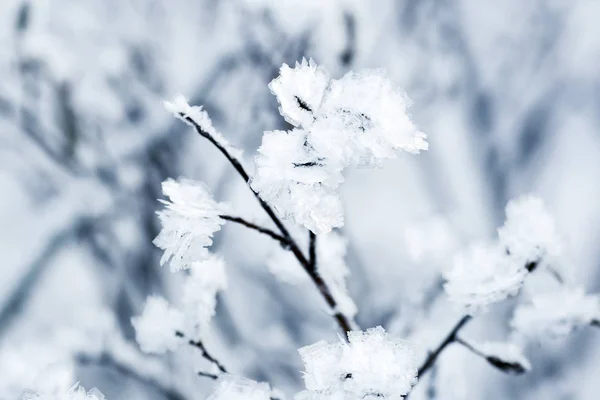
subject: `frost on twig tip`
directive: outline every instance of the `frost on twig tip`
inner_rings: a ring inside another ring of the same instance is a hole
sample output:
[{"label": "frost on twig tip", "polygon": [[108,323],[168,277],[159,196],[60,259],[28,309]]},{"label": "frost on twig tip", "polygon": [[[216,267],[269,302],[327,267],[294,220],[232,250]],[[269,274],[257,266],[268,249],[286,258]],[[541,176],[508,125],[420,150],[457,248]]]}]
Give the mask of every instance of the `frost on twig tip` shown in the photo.
[{"label": "frost on twig tip", "polygon": [[531,365],[529,361],[523,354],[522,348],[513,342],[492,342],[488,341],[481,343],[477,343],[469,342],[463,339],[457,339],[457,341],[478,355],[484,358],[489,363],[503,372],[517,375],[522,374],[531,370]]},{"label": "frost on twig tip", "polygon": [[140,316],[132,318],[132,325],[134,326],[136,334],[136,340],[144,352],[152,354],[163,354],[167,352],[176,350],[183,341],[175,335],[175,332],[183,330],[185,325],[185,317],[183,313],[175,308],[171,307],[164,298],[156,296],[150,296],[147,300],[142,313]]},{"label": "frost on twig tip", "polygon": [[208,135],[218,143],[223,148],[227,150],[230,155],[239,160],[242,159],[243,154],[242,150],[231,145],[213,126],[210,118],[202,106],[190,106],[186,98],[182,95],[177,95],[170,101],[164,101],[163,104],[166,110],[170,112],[176,117],[180,119],[189,125],[195,127],[193,123],[194,123],[201,129],[204,134]]}]

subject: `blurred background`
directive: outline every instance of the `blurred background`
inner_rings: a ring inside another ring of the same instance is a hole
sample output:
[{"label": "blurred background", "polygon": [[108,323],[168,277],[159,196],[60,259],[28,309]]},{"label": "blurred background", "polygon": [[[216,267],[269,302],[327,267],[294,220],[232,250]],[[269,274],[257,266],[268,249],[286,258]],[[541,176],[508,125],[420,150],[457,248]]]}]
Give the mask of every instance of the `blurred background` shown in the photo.
[{"label": "blurred background", "polygon": [[[149,294],[176,295],[180,277],[158,266],[159,251],[151,243],[159,228],[156,213],[162,180],[180,175],[206,182],[218,200],[231,202],[242,215],[267,221],[242,181],[214,148],[164,111],[162,101],[180,92],[207,109],[216,127],[234,144],[244,149],[249,171],[263,131],[287,127],[267,86],[282,64],[312,57],[335,76],[365,68],[382,68],[414,100],[410,111],[419,128],[429,135],[430,151],[418,156],[402,154],[379,170],[349,170],[343,188],[347,222],[342,232],[348,239],[349,289],[359,308],[357,322],[364,328],[382,324],[390,334],[414,340],[422,354],[441,339],[460,315],[443,295],[439,271],[450,262],[452,253],[472,241],[494,237],[508,199],[531,191],[544,199],[566,241],[569,255],[561,267],[570,280],[595,293],[600,287],[600,31],[600,2],[593,0],[500,1],[450,0],[1,0],[0,11],[0,399],[16,399],[25,388],[40,390],[80,382],[87,387],[97,386],[109,399],[203,399],[214,383],[192,372],[209,367],[197,354],[185,348],[167,357],[149,357],[139,351],[130,321]],[[259,380],[267,380],[290,395],[302,387],[301,363],[296,348],[321,340],[336,340],[337,329],[312,285],[291,286],[276,280],[265,265],[275,246],[267,238],[228,224],[216,237],[214,248],[228,262],[229,288],[221,297],[210,334],[203,340],[231,371]],[[598,399],[600,362],[600,330],[584,329],[564,340],[531,344],[527,349],[534,370],[520,377],[505,376],[462,348],[450,348],[411,398],[417,399]],[[465,332],[470,339],[506,339],[515,297],[473,322]]]}]

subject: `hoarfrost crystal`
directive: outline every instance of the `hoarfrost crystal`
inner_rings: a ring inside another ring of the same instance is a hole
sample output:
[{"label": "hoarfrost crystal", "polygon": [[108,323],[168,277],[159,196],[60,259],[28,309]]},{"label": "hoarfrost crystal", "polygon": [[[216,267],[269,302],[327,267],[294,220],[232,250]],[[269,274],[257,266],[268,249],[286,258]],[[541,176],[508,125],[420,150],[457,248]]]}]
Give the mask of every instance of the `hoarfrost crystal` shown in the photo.
[{"label": "hoarfrost crystal", "polygon": [[217,299],[217,293],[227,287],[227,277],[225,271],[225,263],[223,259],[215,255],[211,255],[205,261],[193,263],[190,270],[190,274],[187,278],[182,290],[182,301],[187,322],[192,325],[187,332],[194,332],[195,337],[209,322],[215,314],[216,303]]},{"label": "hoarfrost crystal", "polygon": [[189,125],[195,127],[194,123],[205,133],[209,135],[215,142],[238,160],[242,159],[242,151],[239,149],[234,147],[213,127],[211,119],[201,106],[190,106],[184,95],[178,95],[170,102],[167,101],[163,102],[165,109],[170,112],[176,117],[180,119]]},{"label": "hoarfrost crystal", "polygon": [[314,119],[313,113],[318,110],[330,80],[329,74],[324,68],[317,66],[313,60],[307,61],[304,58],[301,63],[296,63],[295,68],[290,68],[287,64],[283,64],[280,70],[280,75],[269,84],[270,90],[277,98],[280,105],[279,110],[281,115],[291,124],[296,127],[309,126],[313,123]]},{"label": "hoarfrost crystal", "polygon": [[209,396],[207,400],[270,400],[271,396],[271,390],[268,384],[263,382],[260,383],[246,378],[230,375],[225,375],[219,379],[219,380],[213,393]]},{"label": "hoarfrost crystal", "polygon": [[452,301],[464,307],[468,313],[472,315],[485,310],[489,304],[497,302],[517,293],[521,286],[526,275],[527,271],[523,265],[513,262],[497,244],[481,244],[472,246],[466,251],[456,255],[452,268],[444,272],[444,276],[447,281],[444,286],[445,290]]},{"label": "hoarfrost crystal", "polygon": [[163,194],[168,197],[171,201],[159,200],[165,204],[165,209],[157,212],[162,225],[162,230],[152,243],[165,251],[161,259],[161,265],[169,261],[172,271],[189,268],[193,262],[201,261],[208,256],[207,247],[212,244],[212,236],[226,222],[218,216],[228,208],[224,205],[214,201],[210,192],[203,183],[185,179],[174,180],[169,179],[162,183]]},{"label": "hoarfrost crystal", "polygon": [[304,60],[293,69],[284,64],[277,79],[271,82],[270,87],[280,103],[280,113],[296,128],[288,132],[280,131],[266,132],[256,160],[256,175],[252,182],[253,189],[281,215],[319,234],[328,232],[343,225],[343,212],[338,190],[344,179],[342,173],[347,166],[379,166],[382,160],[394,157],[399,149],[415,153],[427,149],[426,135],[417,130],[407,113],[408,100],[404,94],[379,71],[370,71],[363,73],[349,73],[339,80],[330,79],[328,73],[311,61]]},{"label": "hoarfrost crystal", "polygon": [[408,393],[417,380],[417,363],[415,355],[410,344],[402,340],[389,338],[382,327],[370,328],[365,332],[350,332],[348,345],[342,341],[330,344],[323,341],[298,349],[305,365],[304,377],[307,390],[299,395],[298,398],[309,399],[338,399],[360,399],[372,397],[380,397],[388,399],[400,399]]},{"label": "hoarfrost crystal", "polygon": [[557,337],[565,336],[580,326],[589,324],[600,318],[600,304],[597,296],[585,294],[584,290],[580,287],[572,288],[564,287],[557,291],[534,296],[531,303],[519,306],[515,311],[511,324],[518,334],[531,338],[539,338],[544,336]]},{"label": "hoarfrost crystal", "polygon": [[185,324],[185,319],[183,313],[176,309],[171,307],[164,298],[156,296],[150,296],[147,300],[141,316],[132,318],[132,323],[136,332],[136,340],[143,352],[154,354],[162,354],[168,351],[174,351],[179,345],[181,341],[175,334],[178,331],[183,331]]},{"label": "hoarfrost crystal", "polygon": [[511,257],[517,262],[524,263],[543,261],[545,263],[550,259],[559,255],[561,250],[561,241],[556,231],[554,219],[548,213],[541,199],[528,195],[510,201],[506,208],[506,220],[504,226],[498,230],[499,241],[510,253]]}]

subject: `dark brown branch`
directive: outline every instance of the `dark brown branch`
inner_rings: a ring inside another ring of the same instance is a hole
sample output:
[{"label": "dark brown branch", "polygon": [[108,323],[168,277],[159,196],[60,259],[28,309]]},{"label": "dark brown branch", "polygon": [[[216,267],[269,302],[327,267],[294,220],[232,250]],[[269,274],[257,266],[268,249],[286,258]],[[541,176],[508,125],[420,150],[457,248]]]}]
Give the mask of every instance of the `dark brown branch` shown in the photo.
[{"label": "dark brown branch", "polygon": [[316,245],[317,247],[316,238],[316,234],[309,230],[309,265],[310,263],[312,269],[316,269],[317,264],[316,253]]},{"label": "dark brown branch", "polygon": [[[207,132],[190,117],[180,112],[180,117],[193,126],[198,134],[205,138],[215,146],[226,158],[243,179],[263,209],[275,224],[288,245],[290,250],[310,277],[329,307],[333,310],[339,309],[337,303],[328,286],[316,270],[312,269],[310,263],[304,255],[295,241],[283,223],[277,216],[274,211],[260,196],[250,185],[250,177],[243,167],[240,161],[230,154],[228,150],[211,135]],[[350,322],[345,315],[338,311],[333,315],[340,328],[344,333],[344,337],[347,338],[347,333],[352,329]]]},{"label": "dark brown branch", "polygon": [[237,223],[242,225],[246,227],[257,231],[261,233],[269,236],[280,243],[284,247],[288,247],[289,245],[288,241],[282,236],[271,230],[267,228],[262,227],[258,225],[248,221],[240,217],[235,217],[227,215],[220,215],[220,219],[221,218],[228,221]]},{"label": "dark brown branch", "polygon": [[[188,344],[199,349],[201,353],[203,358],[204,358],[216,366],[222,372],[227,374],[227,370],[222,363],[215,358],[209,353],[201,340],[195,340],[189,339]],[[174,334],[181,338],[187,338],[182,332],[178,331]]]}]

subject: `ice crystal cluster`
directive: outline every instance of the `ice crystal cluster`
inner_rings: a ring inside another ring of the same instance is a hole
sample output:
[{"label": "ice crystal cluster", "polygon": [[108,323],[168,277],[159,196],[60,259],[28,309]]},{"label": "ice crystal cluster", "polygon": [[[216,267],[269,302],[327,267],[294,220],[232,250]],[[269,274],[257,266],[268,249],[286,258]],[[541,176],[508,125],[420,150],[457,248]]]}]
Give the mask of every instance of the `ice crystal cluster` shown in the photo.
[{"label": "ice crystal cluster", "polygon": [[224,260],[218,256],[210,255],[206,260],[192,264],[189,273],[184,282],[179,301],[179,308],[170,305],[164,298],[157,296],[150,296],[147,300],[141,315],[131,320],[136,332],[136,339],[142,351],[154,354],[162,354],[168,351],[175,351],[182,341],[175,333],[180,332],[191,338],[197,337],[206,327],[215,313],[217,292],[226,289],[227,283]]},{"label": "ice crystal cluster", "polygon": [[213,392],[208,398],[207,400],[270,400],[271,396],[271,390],[268,383],[258,382],[245,378],[232,375],[225,375],[219,379]]},{"label": "ice crystal cluster", "polygon": [[560,241],[554,227],[554,221],[545,209],[541,199],[529,195],[510,201],[506,208],[506,221],[498,231],[498,240],[492,242],[472,245],[465,251],[456,255],[452,267],[443,273],[446,280],[444,287],[451,300],[465,308],[468,313],[473,314],[486,310],[488,305],[502,300],[517,293],[522,285],[527,274],[537,267],[548,263],[550,259],[559,255],[561,248]]},{"label": "ice crystal cluster", "polygon": [[172,271],[189,268],[193,262],[201,261],[209,255],[207,248],[212,244],[212,236],[226,222],[220,218],[220,214],[227,210],[227,206],[216,202],[207,187],[203,183],[185,179],[174,180],[169,179],[162,183],[163,194],[170,200],[159,200],[165,204],[165,209],[157,212],[162,225],[162,229],[154,241],[155,245],[165,251],[161,259],[161,266],[168,261]]},{"label": "ice crystal cluster", "polygon": [[320,399],[343,399],[347,400],[372,398],[399,399],[408,393],[417,380],[417,362],[411,345],[406,341],[390,338],[381,326],[364,331],[349,332],[349,344],[342,341],[331,343],[323,341],[298,349],[305,366],[304,379],[307,390],[300,393],[296,398],[297,400]]},{"label": "ice crystal cluster", "polygon": [[[333,231],[328,233],[317,236],[317,268],[321,276],[329,286],[338,304],[338,311],[349,317],[355,316],[357,312],[357,307],[349,295],[346,286],[346,280],[351,273],[344,259],[347,251],[347,240],[336,231]],[[310,279],[308,275],[289,251],[277,247],[271,256],[267,261],[267,266],[272,273],[279,279],[284,282],[291,284],[297,284],[310,283]]]},{"label": "ice crystal cluster", "polygon": [[342,226],[344,221],[339,188],[344,179],[343,172],[346,167],[353,166],[373,167],[381,164],[382,160],[394,157],[399,149],[415,154],[427,149],[426,135],[418,131],[407,113],[408,100],[404,93],[387,79],[381,71],[369,71],[361,73],[350,72],[340,79],[332,79],[327,71],[312,61],[304,60],[293,68],[284,64],[281,68],[280,75],[268,85],[280,104],[279,110],[282,115],[294,128],[289,131],[277,131],[265,132],[256,162],[256,175],[252,182],[252,187],[283,216],[288,218],[318,234],[329,232],[333,228]]},{"label": "ice crystal cluster", "polygon": [[19,400],[106,400],[106,398],[98,389],[94,388],[88,391],[87,391],[78,384],[76,384],[66,392],[56,393],[43,393],[43,394],[31,392],[27,392],[22,395]]},{"label": "ice crystal cluster", "polygon": [[578,287],[573,288],[563,287],[559,290],[535,295],[530,304],[520,305],[515,311],[511,324],[512,328],[519,334],[529,338],[540,338],[547,336],[555,338],[565,336],[578,327],[589,324],[600,319],[600,304],[598,296],[586,294],[582,288]]}]

